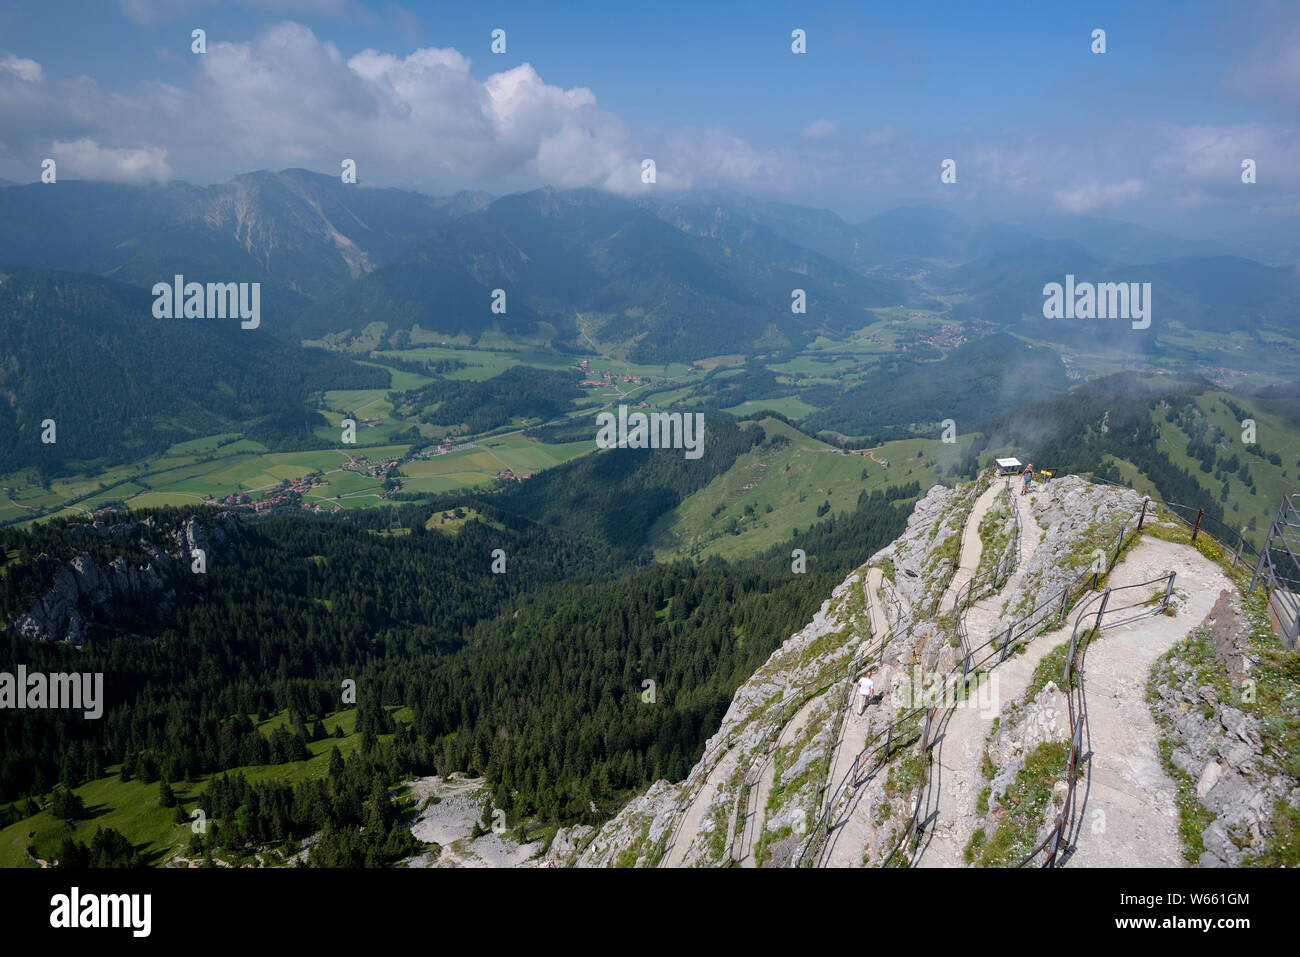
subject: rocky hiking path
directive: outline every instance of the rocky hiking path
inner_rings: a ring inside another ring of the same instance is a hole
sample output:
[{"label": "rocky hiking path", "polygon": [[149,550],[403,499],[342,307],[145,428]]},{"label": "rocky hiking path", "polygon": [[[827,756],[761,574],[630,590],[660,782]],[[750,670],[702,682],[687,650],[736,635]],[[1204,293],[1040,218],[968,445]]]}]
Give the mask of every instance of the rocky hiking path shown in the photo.
[{"label": "rocky hiking path", "polygon": [[766,822],[767,804],[775,779],[775,766],[774,753],[776,749],[790,744],[806,725],[809,714],[821,701],[815,697],[805,703],[781,731],[776,744],[765,760],[754,794],[749,798],[741,841],[739,864],[746,869],[756,867],[755,853],[760,835]]},{"label": "rocky hiking path", "polygon": [[866,601],[868,609],[870,625],[873,639],[877,640],[889,631],[889,624],[884,600],[879,597],[883,581],[883,572],[879,567],[873,566],[868,569],[865,586]]},{"label": "rocky hiking path", "polygon": [[[1176,571],[1174,615],[1154,614],[1126,624],[1124,606],[1147,601],[1158,586],[1112,595],[1108,627],[1090,643],[1084,656],[1084,734],[1070,851],[1058,863],[1094,867],[1181,863],[1174,784],[1164,773],[1158,751],[1159,735],[1145,701],[1146,682],[1156,659],[1201,623],[1220,592],[1237,594],[1226,575],[1194,549],[1148,537],[1138,539],[1109,574],[1110,588],[1150,581]],[[740,866],[757,867],[756,852],[772,813],[789,824],[791,807],[808,810],[810,829],[839,785],[833,825],[818,855],[817,866],[861,867],[867,846],[883,851],[889,830],[873,820],[883,778],[845,780],[866,740],[884,730],[897,709],[878,700],[861,715],[847,673],[841,682],[801,706],[780,729],[768,724],[774,745],[760,758],[762,728],[756,726],[745,744],[713,756],[695,770],[690,797],[666,801],[661,817],[679,822],[660,866],[688,866],[718,857],[702,844],[737,826],[735,849]],[[988,750],[1003,787],[1035,740],[1069,740],[1063,695],[1051,685],[1028,706],[1022,701],[1042,659],[1068,641],[1078,611],[1058,627],[1022,642],[1011,657],[983,665],[990,687],[968,705],[937,711],[928,784],[921,797],[919,844],[909,864],[965,867],[964,852],[976,827],[987,827],[990,812],[976,813]],[[985,595],[967,609],[962,620],[972,649],[985,644],[1027,606],[1059,600],[1060,589],[1081,574],[1078,556],[1100,527],[1128,518],[1141,499],[1133,493],[1111,492],[1068,478],[1024,496],[1011,492],[1020,530],[1016,566],[998,592]],[[911,619],[883,574],[882,565],[862,567],[843,587],[862,588],[867,605],[853,613],[866,618],[872,635],[852,638],[856,655],[874,649],[881,635]],[[998,482],[973,502],[962,529],[962,543],[939,607],[950,614],[961,588],[972,579],[984,556],[978,528],[1004,490]],[[804,739],[813,725],[819,726],[818,759],[831,747],[825,794],[818,798],[813,781],[796,797],[781,793],[774,753],[794,748],[807,763]],[[962,664],[946,620],[925,618],[910,639],[900,663],[923,652],[950,669],[954,650],[958,678]],[[754,785],[747,802],[737,810],[732,783],[741,768]],[[890,674],[902,665],[877,668],[876,694],[890,693]],[[631,817],[628,834],[641,835],[644,824]],[[765,701],[781,682],[772,682],[760,697]],[[831,614],[821,628],[844,623]],[[920,524],[913,538],[920,539],[928,526]],[[838,719],[823,709],[840,708]]]},{"label": "rocky hiking path", "polygon": [[[990,677],[993,707],[985,711],[965,703],[949,711],[938,730],[933,756],[932,785],[927,794],[928,805],[922,808],[920,818],[927,823],[914,867],[964,867],[963,851],[976,824],[974,805],[984,781],[980,766],[984,743],[1002,703],[1012,700],[1024,691],[1039,661],[1061,642],[1060,632],[1044,634],[1030,643],[1023,654],[1013,656],[993,669]],[[965,613],[970,647],[975,648],[990,640],[1001,619],[1000,613],[1006,594],[1015,594],[1044,535],[1033,515],[1030,497],[1013,494],[1021,529],[1020,560],[1015,573],[1002,589],[977,601]]]},{"label": "rocky hiking path", "polygon": [[1004,488],[995,481],[976,500],[963,530],[958,566],[938,606],[941,613],[953,611],[959,592],[973,577],[978,567],[982,552],[983,544],[979,534],[980,523],[1002,494]]},{"label": "rocky hiking path", "polygon": [[700,832],[706,816],[710,813],[714,795],[720,782],[725,781],[735,768],[739,756],[734,749],[730,749],[710,771],[684,813],[671,846],[660,863],[661,867],[680,867],[684,862],[687,852]]},{"label": "rocky hiking path", "polygon": [[[709,814],[719,785],[735,771],[739,756],[735,751],[730,751],[712,768],[686,808],[674,838],[659,866],[664,867],[683,866],[690,847]],[[754,853],[766,821],[768,799],[775,782],[775,763],[770,752],[760,771],[754,792],[749,798],[744,809],[745,819],[739,846],[740,863],[742,867],[755,867]],[[871,567],[862,585],[870,618],[872,633],[861,645],[861,649],[868,648],[889,630],[888,610],[878,594],[884,579],[880,568]],[[816,696],[800,708],[781,730],[773,751],[792,742],[804,728],[810,715],[821,699]],[[832,695],[840,689],[831,689]]]},{"label": "rocky hiking path", "polygon": [[[846,711],[826,782],[829,796],[848,772],[872,730],[872,706],[863,714],[859,714],[859,700],[855,688],[848,688]],[[878,595],[884,576],[880,568],[872,566],[868,571],[865,587],[873,642],[890,631],[886,605]],[[822,866],[838,866],[828,863],[836,847],[842,843],[847,846],[853,843],[851,838],[841,842],[842,831],[849,826],[847,822],[832,834],[827,846],[822,853]],[[875,683],[878,695],[888,692],[888,680],[882,669],[878,674]],[[861,861],[843,861],[839,866],[853,866]]]},{"label": "rocky hiking path", "polygon": [[[821,855],[819,867],[856,867],[862,864],[862,855],[870,825],[866,818],[867,808],[859,806],[863,789],[858,789],[851,796]],[[995,483],[975,501],[963,529],[959,565],[940,603],[941,609],[950,610],[955,606],[955,596],[973,576],[982,555],[982,543],[978,531],[980,522],[1002,493],[1002,487]],[[850,770],[856,758],[872,731],[873,710],[869,707],[865,714],[858,714],[858,696],[852,694],[844,721],[844,730],[836,750],[828,785],[833,790]],[[875,609],[878,603],[873,590],[869,595],[869,603],[873,613],[872,623],[875,628]],[[883,676],[876,686],[887,691],[887,683]],[[873,581],[869,571],[868,582]]]},{"label": "rocky hiking path", "polygon": [[[1083,762],[1076,797],[1081,815],[1077,848],[1067,861],[1070,867],[1185,867],[1179,833],[1175,783],[1165,772],[1158,753],[1159,733],[1146,702],[1146,683],[1155,660],[1202,623],[1223,589],[1239,596],[1239,591],[1217,565],[1187,546],[1145,537],[1113,571],[1107,583],[1113,588],[1147,581],[1172,570],[1179,599],[1174,616],[1156,614],[1129,624],[1106,628],[1087,649],[1083,666],[1086,715]],[[1138,597],[1123,597],[1125,605],[1149,596],[1138,591]]]}]

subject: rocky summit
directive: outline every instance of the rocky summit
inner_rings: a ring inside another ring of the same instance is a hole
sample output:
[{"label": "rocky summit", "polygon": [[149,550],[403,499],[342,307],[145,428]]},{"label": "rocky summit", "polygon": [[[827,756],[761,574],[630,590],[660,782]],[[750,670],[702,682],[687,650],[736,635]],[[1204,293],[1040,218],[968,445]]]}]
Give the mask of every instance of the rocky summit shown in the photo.
[{"label": "rocky summit", "polygon": [[[1300,789],[1262,744],[1258,719],[1231,706],[1259,659],[1247,641],[1252,624],[1241,582],[1222,554],[1193,544],[1186,525],[1135,491],[1069,477],[1033,485],[1029,494],[987,471],[974,483],[930,489],[916,504],[904,532],[844,579],[804,628],[792,634],[737,691],[720,725],[685,780],[655,782],[602,826],[562,829],[544,856],[552,866],[722,867],[1007,866],[1024,862],[1108,866],[1158,861],[1172,866],[1236,864],[1266,843],[1274,815],[1300,808]],[[1220,666],[1221,680],[1198,684],[1198,654]],[[864,706],[856,682],[871,671],[875,694]],[[1210,824],[1201,832],[1188,822],[1187,799]]]}]

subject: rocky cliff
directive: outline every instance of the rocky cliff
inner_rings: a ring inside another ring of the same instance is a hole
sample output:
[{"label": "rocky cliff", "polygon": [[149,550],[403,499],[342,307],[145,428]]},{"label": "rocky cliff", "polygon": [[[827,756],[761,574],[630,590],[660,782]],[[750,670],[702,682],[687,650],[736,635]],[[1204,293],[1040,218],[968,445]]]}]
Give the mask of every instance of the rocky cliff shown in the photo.
[{"label": "rocky cliff", "polygon": [[[175,597],[175,575],[190,573],[195,550],[201,550],[208,566],[224,558],[231,543],[244,535],[244,525],[234,513],[217,513],[200,520],[194,515],[174,526],[160,525],[152,515],[142,521],[111,524],[72,522],[66,527],[76,535],[113,542],[112,550],[96,549],[99,558],[84,550],[60,561],[51,574],[51,586],[23,611],[9,615],[7,630],[32,638],[82,644],[99,618],[109,615],[116,606],[148,602],[165,612]],[[108,551],[118,553],[105,558]]]},{"label": "rocky cliff", "polygon": [[[1110,841],[1139,856],[1177,857],[1175,782],[1160,769],[1159,738],[1140,688],[1158,654],[1193,632],[1205,616],[1207,589],[1232,586],[1221,566],[1187,545],[1187,530],[1152,506],[1138,534],[1143,496],[1070,476],[1022,495],[986,473],[977,483],[931,489],[916,505],[905,532],[842,581],[805,628],[790,637],[736,693],[725,718],[684,782],[657,782],[601,827],[562,830],[546,854],[550,863],[574,866],[957,866],[1014,864],[1050,834],[1066,803],[1071,726],[1067,689],[1058,686],[1076,609],[1096,608],[1106,587],[1118,587],[1135,609],[1103,621],[1089,715],[1098,733],[1082,740],[1072,840],[1086,844],[1080,814],[1101,811],[1119,836],[1130,826],[1147,835]],[[1248,776],[1265,764],[1242,749],[1256,746],[1250,722],[1225,709],[1203,717],[1206,690],[1177,671],[1160,685],[1185,739],[1173,762],[1195,776],[1204,794],[1222,802],[1219,827],[1206,833],[1204,863],[1237,862],[1219,834],[1252,834],[1263,826],[1260,809],[1276,798],[1300,806],[1294,782]],[[872,669],[878,697],[862,709],[852,681]],[[1136,797],[1115,790],[1111,777],[1134,767]],[[1081,858],[1100,865],[1130,863],[1095,847]],[[997,651],[972,674],[965,673],[980,646]],[[1223,651],[1228,668],[1242,669],[1244,651]],[[1172,570],[1178,584],[1162,599],[1160,588]],[[1017,637],[1002,653],[999,642],[1009,627]],[[1062,863],[1076,846],[1065,840]]]}]

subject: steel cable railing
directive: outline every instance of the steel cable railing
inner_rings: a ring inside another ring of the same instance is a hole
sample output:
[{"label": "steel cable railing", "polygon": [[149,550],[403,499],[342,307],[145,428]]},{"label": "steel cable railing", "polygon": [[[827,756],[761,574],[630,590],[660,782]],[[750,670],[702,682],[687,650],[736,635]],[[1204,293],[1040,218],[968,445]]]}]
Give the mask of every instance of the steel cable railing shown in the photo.
[{"label": "steel cable railing", "polygon": [[[1300,642],[1300,506],[1300,492],[1282,498],[1277,517],[1271,525],[1262,545],[1258,547],[1246,537],[1247,528],[1235,529],[1203,508],[1151,499],[1170,516],[1190,529],[1193,545],[1202,533],[1233,554],[1232,569],[1244,559],[1255,566],[1247,594],[1252,594],[1262,580],[1270,591],[1270,598],[1278,607],[1281,636],[1286,648],[1294,650]],[[1092,475],[1091,480],[1121,488],[1130,488]]]},{"label": "steel cable railing", "polygon": [[[955,600],[956,630],[964,655],[969,654],[969,638],[966,623],[966,611],[980,599],[1003,588],[1019,565],[1021,531],[1018,511],[1008,483],[1004,491],[1007,506],[1013,517],[1012,539],[1006,556],[990,569],[982,582],[979,575],[974,575],[958,594]],[[978,586],[980,590],[977,595],[974,590]]]},{"label": "steel cable railing", "polygon": [[[1005,633],[999,631],[974,649],[968,647],[968,639],[963,639],[963,687],[968,690],[967,681],[972,670],[978,670],[996,657],[999,663],[1005,660],[1017,640],[1047,622],[1046,611],[1055,610],[1053,617],[1063,620],[1079,597],[1096,588],[1102,574],[1100,570],[1085,570],[1080,576],[1010,625]],[[818,834],[824,834],[826,839],[833,828],[831,820],[841,796],[851,780],[856,785],[865,761],[874,761],[868,768],[866,776],[869,781],[897,748],[907,746],[892,744],[894,731],[926,708],[912,708],[895,719],[866,743],[828,801],[813,834],[801,850],[798,860],[800,865],[814,845]],[[1137,534],[1142,527],[1146,511],[1145,502],[1143,512],[1136,523],[1125,522],[1121,525],[1114,548],[1108,557],[1107,572],[1114,566],[1128,536]],[[915,829],[920,800],[918,795],[918,808],[914,809],[908,835]],[[978,661],[974,660],[976,653],[987,649],[988,653]],[[1080,588],[1091,579],[1091,586]],[[999,638],[1005,639],[1001,645],[997,644]]]},{"label": "steel cable railing", "polygon": [[[1094,595],[1078,610],[1062,674],[1061,686],[1066,690],[1070,730],[1070,744],[1066,762],[1067,788],[1061,811],[1048,835],[1016,865],[1023,868],[1051,845],[1041,867],[1056,867],[1064,840],[1068,852],[1069,843],[1065,836],[1073,817],[1071,813],[1077,788],[1083,729],[1086,724],[1086,703],[1083,660],[1094,631],[1098,634],[1105,626],[1116,627],[1167,609],[1175,579],[1175,572],[1170,571],[1166,575],[1140,583],[1110,588],[1100,595]],[[1165,587],[1158,608],[1154,604],[1155,598],[1110,608],[1111,596],[1118,592],[1147,587],[1162,583]],[[1105,622],[1106,615],[1125,612],[1137,608],[1146,608],[1144,612],[1116,622]],[[1091,617],[1093,624],[1081,634],[1080,627]],[[1099,600],[1100,604],[1095,612],[1088,609]]]},{"label": "steel cable railing", "polygon": [[[1004,634],[1001,630],[980,645],[971,649],[964,627],[964,611],[979,598],[974,596],[975,577],[964,586],[965,600],[958,596],[958,630],[963,652],[962,684],[966,687],[970,672],[981,668],[995,657],[1003,662],[1018,639],[1049,621],[1047,612],[1056,611],[1051,617],[1062,621],[1081,596],[1097,587],[1102,572],[1085,570],[1081,575],[1012,623]],[[923,712],[928,712],[922,737],[929,748],[929,733],[937,707],[914,707],[897,717],[868,740],[825,804],[809,838],[802,844],[794,864],[800,867],[815,846],[820,857],[819,833],[825,839],[833,829],[831,818],[849,782],[857,786],[859,776],[865,767],[867,781],[900,749],[911,745],[915,739],[895,741],[896,733]],[[767,742],[775,741],[794,713],[814,695],[822,693],[849,672],[851,678],[870,660],[883,660],[884,647],[892,641],[906,638],[913,631],[914,621],[908,616],[905,629],[898,631],[903,622],[900,617],[876,647],[877,655],[865,654],[854,656],[846,666],[839,666],[831,680],[812,683],[800,694],[783,706],[780,718],[767,732]],[[979,597],[1009,580],[1012,569],[1019,565],[1020,527],[1018,509],[1011,498],[1009,482],[1006,491],[1014,520],[1015,556],[1009,556],[992,568]],[[1131,531],[1127,521],[1122,525],[1107,566],[1107,573],[1117,560],[1128,535],[1139,532],[1145,519],[1148,501],[1144,501],[1142,514]],[[926,778],[920,786],[907,829],[885,861],[892,860],[898,849],[916,831],[920,810],[920,796],[929,778],[928,765]],[[742,789],[748,817],[748,797],[755,789],[765,765],[761,764],[749,774]],[[980,492],[977,482],[975,493],[963,513],[961,542],[965,536],[968,519]],[[715,747],[717,759],[705,772],[705,779],[733,742],[728,739]],[[732,820],[728,857],[734,858],[734,815],[741,812],[739,795]],[[675,844],[686,815],[684,811],[665,850],[665,856]],[[843,714],[848,688],[845,684],[837,710]],[[774,745],[764,742],[765,761],[770,759]],[[838,733],[832,737],[831,752],[833,756],[840,738]],[[891,603],[901,615],[901,605],[895,593]],[[828,757],[822,774],[829,775],[832,761]],[[976,654],[987,649],[989,653],[976,660]],[[826,793],[827,783],[819,787],[819,793]]]},{"label": "steel cable railing", "polygon": [[[749,796],[755,794],[768,764],[772,759],[781,734],[799,710],[811,700],[837,685],[841,686],[841,699],[834,709],[837,714],[842,713],[846,703],[844,699],[849,685],[868,664],[883,660],[884,651],[894,634],[894,629],[889,629],[875,642],[853,655],[848,662],[838,665],[829,680],[813,680],[805,684],[800,692],[784,703],[776,721],[769,725],[762,744],[762,759],[752,767],[743,780],[739,793],[744,796],[744,820],[750,819]],[[728,848],[728,859],[739,862],[735,852],[735,819],[733,815]],[[901,605],[896,596],[892,599],[896,610],[896,622],[901,621]],[[830,747],[832,755],[839,738],[838,733],[832,737]],[[864,582],[864,596],[869,603],[873,597],[866,591]],[[819,781],[818,794],[824,790],[824,781]],[[739,795],[735,814],[741,810]]]}]

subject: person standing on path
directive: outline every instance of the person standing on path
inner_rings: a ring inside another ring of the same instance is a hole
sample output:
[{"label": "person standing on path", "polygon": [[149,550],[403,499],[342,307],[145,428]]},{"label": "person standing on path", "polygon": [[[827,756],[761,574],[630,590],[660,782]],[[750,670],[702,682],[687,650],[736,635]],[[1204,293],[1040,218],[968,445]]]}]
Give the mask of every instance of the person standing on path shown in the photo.
[{"label": "person standing on path", "polygon": [[869,702],[874,695],[874,683],[872,679],[874,671],[869,671],[858,680],[859,712],[860,715],[864,713]]},{"label": "person standing on path", "polygon": [[1026,467],[1023,474],[1023,481],[1021,493],[1023,495],[1028,492],[1032,483],[1034,471],[1032,463],[1029,463]]}]

